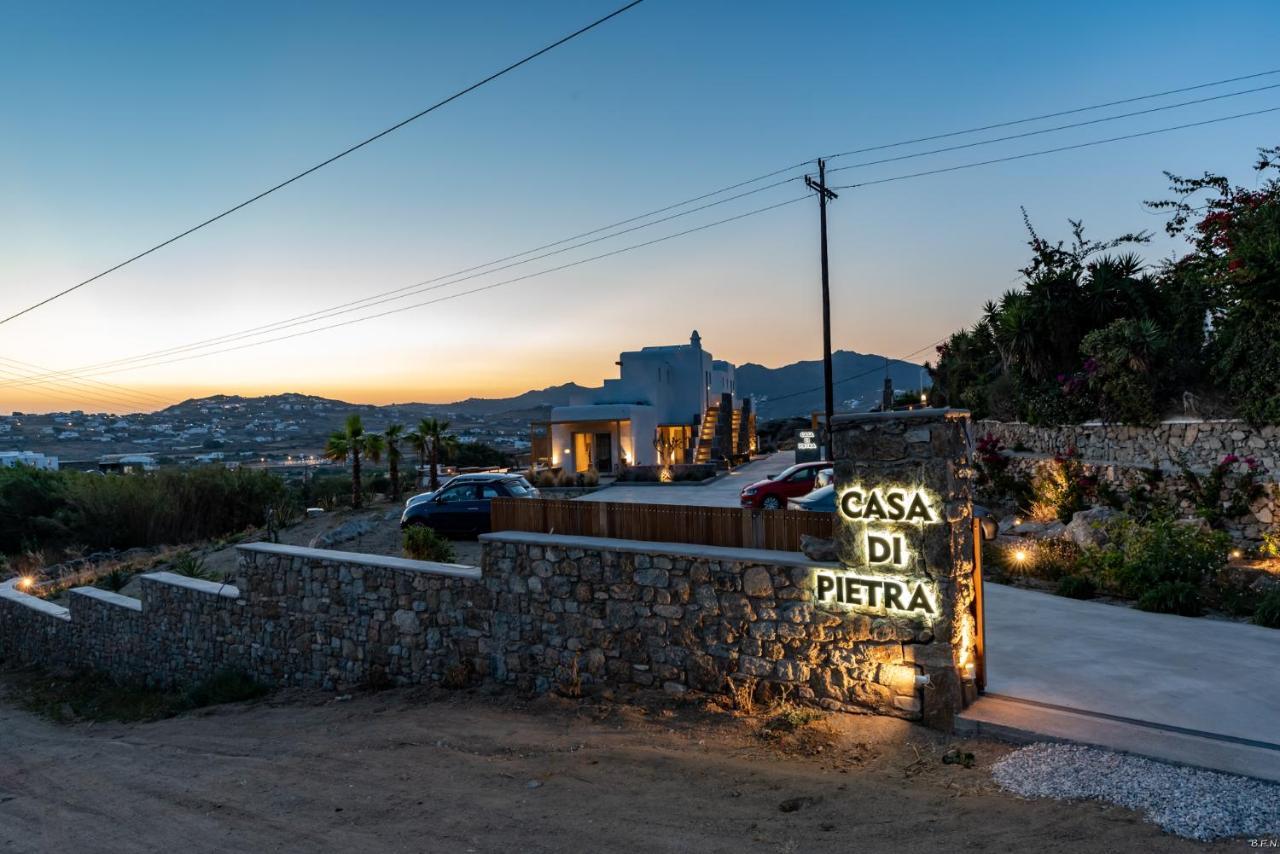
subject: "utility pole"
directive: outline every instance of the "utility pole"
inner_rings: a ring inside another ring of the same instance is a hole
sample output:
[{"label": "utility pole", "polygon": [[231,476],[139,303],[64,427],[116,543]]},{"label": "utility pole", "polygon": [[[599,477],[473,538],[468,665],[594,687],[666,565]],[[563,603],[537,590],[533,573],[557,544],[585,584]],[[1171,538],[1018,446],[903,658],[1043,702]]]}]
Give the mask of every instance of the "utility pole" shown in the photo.
[{"label": "utility pole", "polygon": [[818,158],[818,177],[816,181],[810,176],[805,176],[806,185],[817,193],[819,202],[823,324],[823,349],[825,419],[826,423],[826,458],[829,462],[834,459],[832,446],[831,425],[833,419],[834,401],[832,366],[827,225],[827,201],[838,198],[837,194],[828,188],[825,183],[825,160]]}]

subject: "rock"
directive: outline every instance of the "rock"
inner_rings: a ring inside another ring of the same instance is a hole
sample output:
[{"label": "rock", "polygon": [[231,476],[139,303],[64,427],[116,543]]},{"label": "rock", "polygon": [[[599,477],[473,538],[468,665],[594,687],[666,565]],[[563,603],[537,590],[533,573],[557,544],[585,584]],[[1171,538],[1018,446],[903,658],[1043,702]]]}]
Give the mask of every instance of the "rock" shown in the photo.
[{"label": "rock", "polygon": [[826,562],[837,562],[838,558],[837,546],[834,540],[801,533],[800,542],[800,547],[803,554],[812,560]]},{"label": "rock", "polygon": [[377,526],[375,522],[368,518],[350,520],[328,531],[313,538],[309,543],[310,548],[327,548],[365,535],[375,530]]},{"label": "rock", "polygon": [[1081,547],[1105,545],[1109,540],[1105,527],[1107,522],[1121,514],[1108,507],[1095,507],[1088,510],[1079,511],[1074,514],[1071,521],[1064,529],[1063,536]]},{"label": "rock", "polygon": [[743,575],[743,591],[747,596],[760,598],[771,596],[773,592],[773,582],[768,570],[761,566],[750,566]]},{"label": "rock", "polygon": [[1212,529],[1207,520],[1199,517],[1187,517],[1176,520],[1175,524],[1181,525],[1187,527],[1192,528],[1203,533],[1209,533]]}]

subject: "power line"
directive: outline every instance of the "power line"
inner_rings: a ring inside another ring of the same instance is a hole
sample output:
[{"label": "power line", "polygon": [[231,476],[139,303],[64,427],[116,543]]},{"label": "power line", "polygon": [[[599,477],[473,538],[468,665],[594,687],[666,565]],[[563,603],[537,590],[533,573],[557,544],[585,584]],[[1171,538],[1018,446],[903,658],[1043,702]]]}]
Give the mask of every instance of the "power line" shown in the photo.
[{"label": "power line", "polygon": [[[143,361],[157,356],[197,349],[203,346],[250,337],[255,333],[270,331],[297,325],[294,321],[299,321],[331,314],[341,309],[357,306],[392,294],[410,291],[423,286],[490,267],[547,249],[676,209],[809,165],[814,160],[806,160],[780,169],[669,205],[613,223],[485,263],[357,300],[313,312],[188,344],[130,357],[93,364],[74,370],[82,370],[137,361]],[[1208,88],[1234,82],[1255,79],[1280,73],[1280,68],[1241,76],[1213,81],[1081,107],[980,126],[972,128],[893,142],[837,153],[832,158],[904,146],[918,143],[980,132],[987,130],[1023,124],[1060,116],[1068,115]],[[1058,130],[1139,114],[1135,113],[1072,125],[1061,126]],[[1018,137],[1005,137],[957,147],[969,147],[1001,141]],[[940,149],[934,152],[924,152],[894,159],[907,159],[948,150]],[[1272,87],[1257,89],[1215,97],[1229,97]],[[1158,108],[1167,109],[1187,104]],[[831,171],[854,167],[846,166]]]},{"label": "power line", "polygon": [[0,362],[13,366],[26,379],[33,379],[37,376],[26,372],[33,369],[42,372],[42,376],[68,377],[63,383],[103,389],[135,402],[149,400],[167,405],[171,400],[163,396],[125,386],[92,379],[80,379],[70,372],[53,370],[42,366],[9,357],[0,357]]},{"label": "power line", "polygon": [[796,176],[693,208],[560,248],[500,266],[480,265],[489,268],[469,275],[448,274],[295,317],[286,319],[246,330],[150,353],[84,366],[74,370],[84,371],[142,361],[161,356],[199,349],[285,329],[394,301],[451,286],[611,239],[788,184],[801,176]]},{"label": "power line", "polygon": [[1014,134],[891,157],[840,166],[829,170],[835,172],[878,165],[966,149],[1104,123],[1241,96],[1280,88],[1280,83],[1233,92],[1125,113]]},{"label": "power line", "polygon": [[219,213],[188,229],[70,287],[49,296],[0,320],[1,325],[26,314],[87,285],[252,204],[390,134],[520,67],[635,7],[644,0],[633,0],[627,4],[556,41],[449,96],[309,168]]},{"label": "power line", "polygon": [[[769,404],[799,396],[824,391],[824,386],[820,385],[809,389],[793,392],[784,395],[765,398],[763,402]],[[840,385],[872,374],[879,373],[886,369],[882,366],[841,378],[834,381],[833,385]],[[892,360],[896,362],[902,362],[916,355],[945,342],[949,338],[943,338]]]},{"label": "power line", "polygon": [[866,153],[904,145],[935,141],[956,136],[1013,126],[1054,118],[1178,94],[1279,74],[1280,68],[1236,77],[1209,82],[1081,107],[996,123],[974,128],[921,137],[906,141],[857,149],[830,155],[826,159],[832,159],[848,155]]},{"label": "power line", "polygon": [[1264,109],[1211,119],[1085,142],[1064,146],[947,167],[833,187],[833,189],[851,189],[945,173],[1034,157],[1156,135],[1173,131],[1203,126],[1280,111],[1280,107],[1272,107]]},{"label": "power line", "polygon": [[[412,285],[406,286],[376,295],[315,312],[297,317],[254,328],[240,332],[209,339],[203,341],[146,354],[91,365],[81,369],[74,369],[77,371],[83,371],[95,369],[100,367],[113,366],[128,363],[138,363],[137,367],[148,367],[160,364],[166,364],[169,362],[163,361],[156,361],[159,357],[170,354],[203,348],[218,343],[234,340],[241,340],[247,337],[252,337],[257,333],[264,333],[267,331],[277,331],[281,329],[288,328],[302,324],[310,319],[314,320],[325,319],[345,312],[340,310],[353,306],[357,307],[351,310],[358,310],[398,299],[405,298],[423,291],[415,291],[413,290],[427,283],[436,282],[442,279],[451,278],[459,274],[454,274],[449,274]],[[925,175],[958,170],[958,169],[971,168],[982,165],[988,165],[1008,160],[1013,160],[1077,148],[1081,148],[1096,145],[1160,133],[1191,127],[1255,115],[1272,111],[1274,110],[1268,109],[1219,118],[1202,122],[1190,123],[1167,128],[1116,137],[1068,146],[1027,153],[989,160],[971,164],[964,164],[957,166],[936,170],[929,170],[922,172],[908,175],[876,180],[853,185],[845,185],[848,187],[856,187],[896,180],[901,180],[911,177],[919,177]],[[690,199],[670,205],[614,223],[610,225],[584,232],[577,235],[547,244],[537,248],[513,255],[510,255],[496,261],[476,266],[460,272],[467,272],[481,269],[492,266],[500,261],[504,261],[513,258],[518,258],[531,252],[535,252],[542,248],[552,247],[560,245],[580,237],[598,233],[602,231],[606,231],[617,226],[637,221],[651,216],[655,214],[679,208],[700,200],[713,197],[724,192],[764,180],[770,177],[774,177],[785,172],[807,164],[813,161],[803,161],[803,162],[750,179],[746,181],[740,182],[718,190],[696,196]],[[788,183],[791,179],[777,182],[766,187],[758,188],[738,195],[733,197],[699,207],[693,210],[670,216],[643,225],[637,226],[620,231],[610,235],[606,235],[574,246],[567,247],[556,252],[549,252],[536,258],[530,258],[520,263],[525,263],[562,252],[577,248],[581,246],[618,236],[622,234],[628,233],[650,225],[656,224],[704,209],[755,193]],[[437,287],[443,287],[455,284],[484,275],[517,266],[517,264],[509,264],[505,267],[489,270],[486,272],[442,284]],[[1240,94],[1246,94],[1250,92],[1273,88],[1276,88],[1270,86],[1266,87],[1260,87],[1254,90],[1246,90],[1245,92],[1229,93],[1211,98],[1188,102],[1188,104],[1229,97],[1233,97]],[[1203,84],[1178,90],[1170,90],[1164,93],[1158,93],[1161,95],[1192,89],[1202,88],[1232,81],[1228,80]],[[1103,119],[1084,122],[1078,124],[1066,125],[1052,130],[1060,130],[1065,128],[1088,124],[1093,124],[1099,121],[1107,121],[1127,117],[1125,116],[1116,116]],[[988,144],[994,142],[1003,141],[1010,138],[1016,138],[1025,135],[1017,135],[1014,137],[1008,137],[990,140],[981,141],[961,147],[971,147],[975,145]],[[1098,108],[1105,105],[1098,105],[1095,107],[1085,107],[1070,111],[1063,111],[1059,113],[1049,114],[1045,114],[1046,116],[1057,115],[1073,112],[1079,112],[1085,110]],[[57,375],[66,376],[70,376],[74,375],[74,371],[61,371],[59,372],[51,372],[43,376],[53,376]],[[1151,95],[1149,96],[1141,96],[1118,102],[1109,102],[1109,104],[1129,102],[1146,98],[1157,97],[1160,95]],[[1263,72],[1243,78],[1232,78],[1232,80],[1245,79],[1261,76],[1268,74],[1280,73],[1280,71],[1273,71],[1269,72]],[[984,128],[976,128],[971,131],[959,131],[948,134],[938,135],[932,138],[955,135],[960,133],[975,132]],[[908,144],[913,141],[911,140],[898,143],[893,143],[882,146],[876,148],[883,148]],[[413,291],[413,293],[405,293],[399,297],[393,297],[390,299],[382,299],[383,296],[404,292],[405,291]],[[22,385],[25,383],[13,382],[8,382],[0,383],[0,386],[17,386]],[[335,324],[322,327],[310,331],[320,331],[344,324]],[[907,157],[926,156],[937,152],[921,152],[913,155]],[[258,343],[268,343],[285,338],[295,336],[283,336]],[[611,253],[605,253],[605,256],[597,256],[588,259],[584,259],[584,262],[594,260],[606,256]],[[1179,104],[1177,105],[1171,105],[1156,109],[1169,109],[1187,104]],[[1001,125],[1013,124],[1031,120],[1031,119],[1002,123]],[[31,377],[32,382],[44,378],[41,376]],[[421,303],[416,306],[409,306],[408,308],[418,307],[419,305],[431,304],[434,300],[427,303]],[[839,168],[846,169],[865,164],[853,164],[855,165]],[[1154,112],[1155,110],[1141,111],[1132,115],[1149,112]],[[459,296],[475,292],[474,290],[458,294]],[[650,241],[640,245],[649,245],[654,242],[660,241]],[[385,312],[374,316],[384,316],[390,312]],[[115,371],[98,371],[98,373],[111,373]],[[632,247],[628,247],[620,251],[629,251]],[[423,290],[434,290],[437,288],[426,288]],[[528,277],[518,277],[517,281]],[[220,350],[214,352],[226,352],[226,350]],[[370,318],[360,318],[356,320],[368,319]],[[201,355],[213,355],[212,351],[211,353]],[[1048,131],[1038,131],[1035,133],[1046,132]],[[992,127],[996,125],[983,126],[986,127]],[[536,275],[542,275],[543,273],[533,274]],[[842,189],[840,186],[834,189]],[[893,158],[896,159],[906,159],[904,158]],[[563,267],[552,269],[562,269]],[[232,349],[242,349],[237,347]],[[847,151],[845,154],[852,153]],[[498,283],[505,284],[510,282]],[[692,229],[695,231],[701,229]],[[485,288],[475,290],[484,290]],[[146,362],[149,364],[140,364]]]},{"label": "power line", "polygon": [[809,196],[800,196],[646,241],[612,250],[593,256],[524,275],[408,305],[319,327],[212,351],[181,356],[144,365],[119,367],[93,372],[102,375],[146,367],[154,367],[248,348],[295,338],[448,301],[561,271],[606,258],[653,245],[780,208],[804,200]]}]

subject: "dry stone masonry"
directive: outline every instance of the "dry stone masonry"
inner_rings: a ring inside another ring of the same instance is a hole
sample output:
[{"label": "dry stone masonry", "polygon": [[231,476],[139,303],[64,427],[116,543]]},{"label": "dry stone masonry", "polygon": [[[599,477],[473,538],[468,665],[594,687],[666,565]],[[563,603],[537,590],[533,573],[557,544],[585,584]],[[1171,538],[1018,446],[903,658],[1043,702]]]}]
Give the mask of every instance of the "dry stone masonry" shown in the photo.
[{"label": "dry stone masonry", "polygon": [[[1236,540],[1249,547],[1260,542],[1264,534],[1280,521],[1280,425],[1254,427],[1238,420],[1168,421],[1151,427],[1108,424],[1037,426],[1014,422],[979,421],[974,424],[974,435],[991,434],[1000,440],[1012,457],[1014,469],[1030,476],[1055,455],[1073,448],[1079,453],[1085,471],[1122,494],[1139,487],[1151,488],[1146,473],[1158,470],[1163,476],[1156,488],[1174,498],[1185,490],[1181,464],[1203,474],[1231,453],[1242,461],[1251,458],[1260,463],[1267,491],[1242,518],[1224,520],[1224,527]],[[1195,511],[1188,504],[1182,508],[1189,515]]]},{"label": "dry stone masonry", "polygon": [[966,420],[962,413],[929,412],[869,419],[847,419],[836,426],[837,479],[847,524],[837,546],[842,562],[821,563],[792,553],[509,532],[483,537],[483,569],[263,543],[241,546],[237,578],[223,585],[159,572],[144,577],[139,600],[85,587],[71,591],[67,609],[0,585],[0,660],[93,669],[122,680],[161,685],[192,683],[232,666],[268,684],[342,690],[363,685],[493,682],[536,693],[573,685],[658,688],[671,692],[754,693],[842,710],[879,712],[947,727],[961,705],[973,655],[972,561]]}]

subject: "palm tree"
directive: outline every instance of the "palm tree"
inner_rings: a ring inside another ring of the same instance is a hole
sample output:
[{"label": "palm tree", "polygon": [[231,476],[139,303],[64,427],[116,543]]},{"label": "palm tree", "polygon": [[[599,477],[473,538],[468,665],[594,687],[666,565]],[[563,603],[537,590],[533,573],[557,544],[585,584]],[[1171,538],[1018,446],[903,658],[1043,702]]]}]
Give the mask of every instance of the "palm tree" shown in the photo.
[{"label": "palm tree", "polygon": [[451,424],[433,417],[420,419],[412,440],[419,449],[420,459],[424,448],[429,452],[429,479],[428,488],[433,491],[439,489],[438,467],[443,452],[455,445],[456,441],[453,437],[445,434]]},{"label": "palm tree", "polygon": [[390,487],[393,500],[398,500],[400,495],[399,465],[402,453],[400,447],[400,443],[404,438],[404,426],[400,424],[391,424],[386,427],[381,437],[385,446],[389,469]]},{"label": "palm tree", "polygon": [[324,452],[325,458],[338,462],[350,460],[352,472],[352,506],[359,509],[363,503],[363,495],[361,479],[361,456],[376,462],[382,458],[383,442],[381,435],[366,433],[359,415],[354,413],[348,416],[343,430],[335,432],[329,437]]}]

